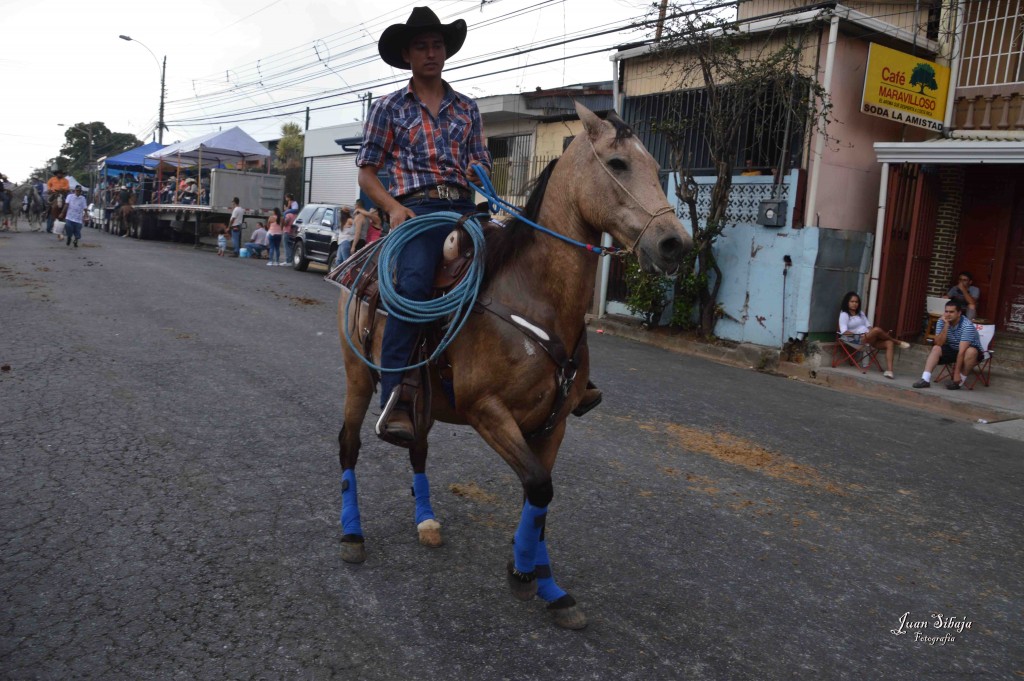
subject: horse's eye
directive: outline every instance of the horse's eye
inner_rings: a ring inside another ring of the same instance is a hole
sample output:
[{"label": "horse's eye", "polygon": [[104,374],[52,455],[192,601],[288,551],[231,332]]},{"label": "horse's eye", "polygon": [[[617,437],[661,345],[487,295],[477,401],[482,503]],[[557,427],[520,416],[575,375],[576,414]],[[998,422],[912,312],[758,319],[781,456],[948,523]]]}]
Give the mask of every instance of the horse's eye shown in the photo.
[{"label": "horse's eye", "polygon": [[615,171],[625,171],[629,168],[626,162],[618,158],[614,158],[608,161],[608,165]]}]

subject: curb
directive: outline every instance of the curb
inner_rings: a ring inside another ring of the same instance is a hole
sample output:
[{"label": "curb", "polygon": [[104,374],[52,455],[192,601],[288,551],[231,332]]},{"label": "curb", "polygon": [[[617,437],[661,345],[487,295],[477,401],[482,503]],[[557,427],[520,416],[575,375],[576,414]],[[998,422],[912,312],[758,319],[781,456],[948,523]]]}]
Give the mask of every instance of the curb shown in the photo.
[{"label": "curb", "polygon": [[751,344],[739,344],[709,345],[675,335],[671,332],[653,333],[633,323],[608,317],[598,318],[588,314],[587,322],[593,331],[629,339],[669,351],[698,357],[722,364],[802,381],[809,384],[918,409],[956,420],[973,422],[984,421],[991,423],[1022,418],[1021,413],[969,402],[949,401],[922,391],[860,379],[860,374],[834,372],[827,369],[828,362],[820,366],[820,356],[811,357],[803,364],[781,361],[779,350]]}]

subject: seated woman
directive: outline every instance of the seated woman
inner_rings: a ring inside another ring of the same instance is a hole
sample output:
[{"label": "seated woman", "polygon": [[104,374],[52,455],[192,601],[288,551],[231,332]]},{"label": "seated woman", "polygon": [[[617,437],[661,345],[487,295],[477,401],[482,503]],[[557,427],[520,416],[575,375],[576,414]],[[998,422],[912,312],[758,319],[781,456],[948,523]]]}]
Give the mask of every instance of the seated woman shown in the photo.
[{"label": "seated woman", "polygon": [[879,327],[873,327],[861,309],[861,298],[856,292],[850,291],[844,296],[839,317],[839,331],[841,340],[852,345],[866,344],[880,350],[884,349],[886,353],[887,369],[883,374],[886,378],[894,379],[893,369],[894,348],[897,343],[903,350],[909,348],[910,344],[896,339]]}]

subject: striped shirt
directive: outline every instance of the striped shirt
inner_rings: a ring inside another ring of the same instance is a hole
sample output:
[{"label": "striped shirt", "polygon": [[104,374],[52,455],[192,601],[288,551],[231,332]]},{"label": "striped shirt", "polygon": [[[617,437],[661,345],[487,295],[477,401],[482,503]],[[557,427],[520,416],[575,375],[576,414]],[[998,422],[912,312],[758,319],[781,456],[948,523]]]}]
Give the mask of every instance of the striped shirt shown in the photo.
[{"label": "striped shirt", "polygon": [[[968,319],[966,315],[961,315],[959,323],[948,330],[945,344],[957,352],[961,342],[968,342],[980,352],[982,348],[978,332],[973,322]],[[939,319],[936,325],[935,335],[940,334],[945,326],[945,320]]]},{"label": "striped shirt", "polygon": [[475,101],[455,91],[447,83],[438,114],[435,118],[412,90],[410,85],[375,101],[364,128],[362,145],[356,159],[356,166],[384,167],[393,182],[390,192],[396,197],[441,184],[450,184],[469,189],[466,173],[471,164],[478,163],[490,171],[491,159],[483,140],[481,116]]}]

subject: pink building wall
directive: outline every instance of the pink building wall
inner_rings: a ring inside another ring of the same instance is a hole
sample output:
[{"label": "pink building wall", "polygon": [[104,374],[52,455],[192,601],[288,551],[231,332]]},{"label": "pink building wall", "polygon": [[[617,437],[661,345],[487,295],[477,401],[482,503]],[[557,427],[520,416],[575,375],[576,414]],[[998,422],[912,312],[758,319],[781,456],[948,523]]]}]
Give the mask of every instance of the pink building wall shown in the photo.
[{"label": "pink building wall", "polygon": [[[869,41],[844,35],[840,32],[836,48],[832,82],[833,123],[829,127],[829,134],[837,140],[828,143],[822,155],[816,211],[818,216],[807,215],[805,223],[824,228],[874,232],[876,223],[882,165],[876,159],[873,144],[880,141],[920,141],[927,138],[927,131],[906,125],[905,137],[901,139],[903,125],[862,113],[860,108]],[[822,81],[824,77],[828,31],[827,26],[824,31],[819,67]],[[811,153],[809,173],[816,157]],[[810,149],[814,149],[813,138]]]}]

